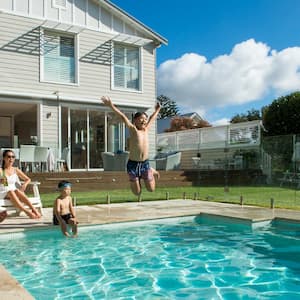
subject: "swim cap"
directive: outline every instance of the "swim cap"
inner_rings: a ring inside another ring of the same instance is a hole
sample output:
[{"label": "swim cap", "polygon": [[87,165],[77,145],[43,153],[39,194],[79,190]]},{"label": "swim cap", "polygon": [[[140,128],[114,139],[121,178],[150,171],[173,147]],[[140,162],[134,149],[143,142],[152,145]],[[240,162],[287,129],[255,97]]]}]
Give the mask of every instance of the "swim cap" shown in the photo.
[{"label": "swim cap", "polygon": [[62,181],[58,183],[58,188],[61,189],[68,187],[71,187],[72,185],[70,182],[66,181]]}]

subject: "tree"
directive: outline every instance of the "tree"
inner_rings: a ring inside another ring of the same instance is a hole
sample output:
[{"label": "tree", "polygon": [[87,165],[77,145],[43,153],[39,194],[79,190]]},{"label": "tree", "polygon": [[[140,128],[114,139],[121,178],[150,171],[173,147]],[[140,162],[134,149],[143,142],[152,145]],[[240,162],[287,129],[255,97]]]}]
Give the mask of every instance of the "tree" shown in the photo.
[{"label": "tree", "polygon": [[289,95],[280,97],[274,100],[270,105],[266,106],[262,109],[263,120],[263,124],[266,131],[265,135],[272,136],[277,135],[300,134],[300,92],[295,92]]},{"label": "tree", "polygon": [[175,101],[171,100],[169,97],[162,95],[161,95],[157,97],[157,101],[160,103],[161,107],[161,109],[159,115],[158,114],[158,119],[163,119],[169,117],[177,116],[179,111],[179,110]]},{"label": "tree", "polygon": [[232,117],[232,120],[231,118],[230,123],[238,123],[250,121],[256,120],[260,120],[262,119],[261,114],[259,110],[252,109],[247,111],[247,114],[238,114]]}]

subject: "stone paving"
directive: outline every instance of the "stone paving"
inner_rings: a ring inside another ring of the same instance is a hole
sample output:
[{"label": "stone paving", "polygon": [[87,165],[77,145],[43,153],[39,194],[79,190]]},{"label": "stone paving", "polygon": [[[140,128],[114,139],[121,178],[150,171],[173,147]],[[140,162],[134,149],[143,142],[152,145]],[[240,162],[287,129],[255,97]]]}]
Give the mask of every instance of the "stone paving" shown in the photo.
[{"label": "stone paving", "polygon": [[[166,200],[162,201],[133,202],[127,203],[94,205],[90,206],[77,206],[76,211],[79,222],[79,235],[80,233],[80,226],[98,224],[143,220],[161,218],[197,215],[202,213],[228,217],[232,217],[251,222],[257,222],[269,220],[276,218],[289,219],[296,222],[300,222],[300,211],[281,209],[274,209],[245,206],[196,200]],[[0,234],[23,231],[52,226],[52,208],[45,208],[43,217],[39,220],[31,220],[22,215],[18,217],[9,217],[2,223],[0,223]],[[0,298],[13,300],[16,299],[34,299],[0,264]]]}]

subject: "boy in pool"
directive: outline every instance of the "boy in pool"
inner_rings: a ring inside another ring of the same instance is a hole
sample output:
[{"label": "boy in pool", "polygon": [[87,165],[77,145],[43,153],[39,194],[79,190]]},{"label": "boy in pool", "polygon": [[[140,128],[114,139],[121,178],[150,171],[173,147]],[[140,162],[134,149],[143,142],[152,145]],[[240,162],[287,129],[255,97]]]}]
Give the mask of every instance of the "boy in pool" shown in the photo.
[{"label": "boy in pool", "polygon": [[140,201],[141,189],[141,184],[140,180],[143,179],[144,180],[146,189],[152,193],[155,189],[155,180],[154,176],[159,177],[159,173],[150,166],[148,158],[149,144],[148,135],[149,129],[152,124],[156,118],[160,110],[160,104],[158,103],[156,104],[154,113],[149,118],[145,112],[138,112],[134,115],[133,122],[130,121],[125,114],[118,109],[112,102],[110,98],[106,96],[101,97],[103,104],[111,108],[123,121],[128,128],[130,133],[129,146],[130,151],[129,158],[127,165],[127,170],[129,177],[131,189],[134,194],[138,196]]},{"label": "boy in pool", "polygon": [[53,209],[53,225],[61,225],[61,230],[64,235],[68,237],[72,237],[71,236],[68,231],[68,225],[70,225],[72,229],[73,237],[77,237],[77,226],[78,222],[76,218],[75,211],[73,207],[71,193],[71,183],[67,181],[60,181],[58,185],[58,189],[60,190],[60,195],[56,198]]}]

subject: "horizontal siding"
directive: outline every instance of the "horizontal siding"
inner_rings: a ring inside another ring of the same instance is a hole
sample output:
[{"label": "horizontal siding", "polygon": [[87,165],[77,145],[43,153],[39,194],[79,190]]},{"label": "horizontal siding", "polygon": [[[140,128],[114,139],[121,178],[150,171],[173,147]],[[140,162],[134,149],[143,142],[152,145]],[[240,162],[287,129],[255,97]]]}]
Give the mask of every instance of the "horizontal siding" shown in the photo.
[{"label": "horizontal siding", "polygon": [[[53,149],[54,153],[57,154],[58,142],[58,107],[53,105],[51,105],[43,104],[42,106],[41,125],[42,145],[50,148]],[[52,115],[48,118],[46,117],[49,112]]]},{"label": "horizontal siding", "polygon": [[[104,94],[108,94],[120,104],[142,107],[152,106],[155,100],[155,76],[154,71],[155,57],[152,52],[143,50],[143,93],[111,90],[111,67],[106,65],[95,64],[83,62],[79,63],[80,76],[79,81],[79,86],[73,85],[54,84],[45,82],[39,82],[39,56],[18,53],[5,51],[1,48],[6,44],[14,41],[38,26],[37,22],[33,20],[29,21],[23,17],[1,14],[0,23],[0,27],[6,29],[1,31],[0,36],[0,72],[1,76],[0,89],[13,92],[35,93],[39,93],[52,96],[54,91],[59,90],[61,95],[69,97],[97,99]],[[93,31],[85,30],[79,34],[80,58],[84,56],[109,40],[110,35],[92,32]],[[14,23],[17,26],[9,26]],[[7,30],[9,33],[7,37]]]}]

